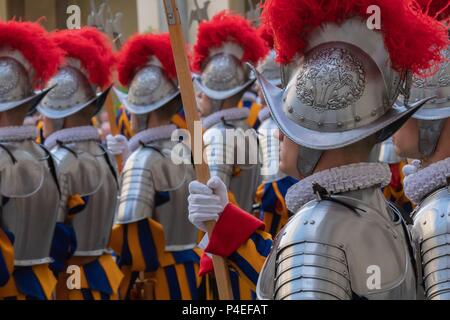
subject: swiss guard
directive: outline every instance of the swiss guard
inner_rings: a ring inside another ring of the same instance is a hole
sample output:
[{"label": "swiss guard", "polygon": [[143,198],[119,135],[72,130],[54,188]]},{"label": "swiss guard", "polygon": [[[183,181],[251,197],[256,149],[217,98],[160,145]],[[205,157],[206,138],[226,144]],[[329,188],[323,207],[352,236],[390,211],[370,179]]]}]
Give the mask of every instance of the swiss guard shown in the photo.
[{"label": "swiss guard", "polygon": [[[216,176],[206,186],[196,181],[190,184],[190,220],[203,230],[205,221],[218,220],[205,251],[224,257],[256,286],[258,298],[283,300],[306,299],[416,299],[417,273],[413,247],[404,217],[386,203],[380,188],[388,184],[392,178],[387,164],[368,162],[369,155],[374,145],[388,139],[429,99],[421,99],[400,109],[394,106],[399,94],[407,91],[408,74],[425,70],[442,60],[440,52],[447,44],[447,31],[436,21],[414,9],[410,0],[389,1],[385,0],[324,0],[267,0],[263,14],[264,22],[273,30],[278,59],[282,65],[286,86],[284,91],[273,85],[261,75],[257,75],[273,117],[280,129],[281,150],[280,167],[283,172],[302,180],[290,188],[285,198],[288,209],[295,214],[280,232],[273,243],[269,234],[263,231],[264,224],[230,202],[226,192],[227,186]],[[378,28],[368,28],[368,7],[376,5],[382,14],[382,22]],[[381,272],[379,282],[373,286],[368,285],[368,271],[375,269]]]},{"label": "swiss guard", "polygon": [[[192,164],[177,164],[172,157],[172,150],[183,145],[176,134],[177,127],[170,121],[182,108],[182,104],[169,34],[145,34],[132,37],[124,46],[119,55],[118,72],[121,83],[128,89],[128,93],[116,90],[119,99],[131,116],[132,129],[136,134],[130,140],[127,148],[130,154],[122,171],[119,203],[112,240],[112,246],[119,255],[119,263],[126,276],[121,291],[126,298],[166,300],[196,300],[204,297],[202,282],[198,275],[201,251],[197,246],[198,231],[188,220],[188,184],[194,179],[194,170]],[[186,151],[187,156],[190,163],[190,153]],[[137,290],[132,291],[135,282]]]},{"label": "swiss guard", "polygon": [[[203,137],[207,159],[211,175],[219,177],[226,184],[231,201],[248,212],[252,211],[257,188],[260,183],[258,156],[257,135],[248,122],[251,109],[238,106],[245,92],[249,90],[256,80],[246,62],[256,64],[266,56],[268,49],[263,40],[258,36],[257,32],[246,19],[226,11],[223,11],[214,16],[211,20],[200,23],[198,35],[193,54],[193,68],[197,75],[194,79],[194,83],[197,90],[197,96],[199,111],[203,119],[203,127],[205,131]],[[252,293],[248,284],[239,280],[236,274],[232,272],[231,276],[234,295],[235,299],[246,300],[252,299]],[[208,258],[204,255],[203,261],[206,266]],[[226,133],[231,132],[232,140]]]},{"label": "swiss guard", "polygon": [[[65,300],[98,300],[117,299],[119,286],[123,276],[108,247],[117,202],[118,182],[115,161],[101,143],[99,131],[91,125],[91,119],[100,111],[108,94],[115,62],[115,58],[106,37],[94,28],[87,27],[79,30],[56,31],[50,36],[64,53],[65,59],[56,75],[49,81],[48,86],[51,90],[38,106],[38,110],[44,117],[45,146],[50,149],[55,159],[60,182],[62,197],[52,252],[54,260],[53,269],[59,278],[57,298]],[[68,279],[70,273],[72,278]]]},{"label": "swiss guard", "polygon": [[46,300],[53,299],[56,285],[56,279],[49,268],[51,243],[57,219],[60,191],[53,159],[47,149],[35,143],[37,132],[35,126],[22,126],[26,115],[34,111],[37,104],[47,94],[48,90],[37,92],[35,90],[44,86],[46,82],[57,70],[62,57],[60,50],[49,38],[44,29],[36,23],[12,21],[6,22],[1,21],[0,26],[0,189],[1,200],[0,219],[0,299],[21,299]]},{"label": "swiss guard", "polygon": [[[279,150],[280,144],[275,135],[278,130],[277,126],[270,114],[270,110],[267,106],[262,90],[258,89],[258,93],[260,102],[263,107],[258,116],[260,124],[258,130],[258,134],[262,166],[261,171],[262,183],[258,188],[256,194],[256,215],[265,223],[266,231],[274,237],[287,222],[291,215],[286,205],[284,198],[287,191],[297,180],[281,172],[279,168]],[[274,49],[273,36],[271,32],[266,25],[262,25],[258,30],[260,37],[266,41],[266,43],[271,50],[264,60],[258,65],[258,70],[269,82],[278,87],[282,87],[281,71],[281,67],[275,60],[276,53]]]},{"label": "swiss guard", "polygon": [[[432,76],[426,77],[415,77],[412,86],[411,92],[407,100],[414,102],[427,97],[434,97],[407,122],[397,133],[393,138],[400,155],[416,160],[404,168],[406,176],[404,181],[405,189],[405,194],[417,207],[413,213],[414,224],[413,231],[413,238],[417,246],[420,283],[426,298],[434,300],[450,300],[450,264],[448,258],[450,254],[450,245],[448,241],[450,234],[450,146],[448,141],[450,137],[450,47],[445,47],[442,52],[445,60],[442,64],[435,64],[423,74]],[[437,1],[421,0],[423,12],[442,22],[440,33],[448,33],[448,28],[450,9],[448,1]]]},{"label": "swiss guard", "polygon": [[[202,22],[199,27],[197,42],[194,47],[193,60],[193,68],[199,75],[193,80],[198,92],[200,113],[203,117],[204,138],[205,148],[208,159],[211,175],[220,177],[228,185],[232,200],[245,210],[251,211],[258,182],[259,167],[257,163],[253,164],[246,160],[241,164],[236,163],[235,159],[225,159],[229,155],[237,155],[242,152],[246,152],[242,143],[226,143],[226,129],[237,129],[235,134],[249,142],[257,137],[246,122],[249,112],[249,108],[238,108],[237,106],[244,93],[254,84],[255,80],[246,62],[256,64],[267,54],[267,47],[250,23],[242,17],[226,12],[221,12],[207,22]],[[252,134],[249,138],[241,136],[248,132]],[[245,154],[245,160],[249,159],[249,154]]]}]

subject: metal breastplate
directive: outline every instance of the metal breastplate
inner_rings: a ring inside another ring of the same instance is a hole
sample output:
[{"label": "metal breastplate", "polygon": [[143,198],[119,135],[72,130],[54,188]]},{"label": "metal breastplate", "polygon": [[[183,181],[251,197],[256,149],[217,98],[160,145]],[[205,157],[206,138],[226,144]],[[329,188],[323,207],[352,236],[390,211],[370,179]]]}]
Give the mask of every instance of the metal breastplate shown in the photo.
[{"label": "metal breastplate", "polygon": [[389,210],[379,190],[373,188],[332,197],[335,201],[328,200],[312,201],[302,207],[280,233],[264,266],[258,282],[257,290],[259,299],[301,300],[328,299],[348,300],[356,297],[370,299],[416,299],[416,279],[410,252],[409,239],[400,217]]},{"label": "metal breastplate", "polygon": [[98,256],[103,254],[107,249],[117,203],[118,187],[114,162],[102,147],[96,141],[84,141],[68,144],[63,147],[55,147],[52,151],[57,162],[62,182],[63,199],[61,205],[65,214],[58,219],[66,220],[68,197],[75,195],[88,196],[86,207],[81,212],[77,213],[71,222],[75,231],[77,242],[77,249],[74,256]]},{"label": "metal breastplate", "polygon": [[278,139],[274,135],[274,131],[279,129],[276,124],[270,116],[269,118],[262,122],[258,130],[259,143],[262,161],[261,175],[262,177],[263,183],[268,183],[279,180],[287,176],[279,170],[279,165],[280,161],[279,156],[279,148],[280,144]]},{"label": "metal breastplate", "polygon": [[0,224],[13,233],[15,238],[14,244],[15,266],[30,266],[52,262],[49,256],[52,239],[56,222],[60,197],[56,180],[56,174],[50,170],[52,158],[43,149],[32,141],[28,141],[4,144],[11,154],[3,150],[0,156],[2,165],[0,176],[1,182],[1,193],[3,203],[0,216]]},{"label": "metal breastplate", "polygon": [[434,300],[450,300],[450,189],[446,187],[435,192],[424,200],[416,209],[413,215],[414,221],[414,226],[412,232],[414,240],[417,244],[419,251],[421,266],[420,270],[422,283],[424,287],[426,298]]},{"label": "metal breastplate", "polygon": [[[195,176],[192,165],[175,165],[171,159],[171,151],[175,143],[169,140],[162,140],[141,147],[130,156],[127,161],[121,177],[121,189],[116,220],[116,224],[127,224],[149,218],[153,219],[163,226],[166,243],[166,251],[177,251],[195,248],[197,237],[197,230],[188,220],[188,186]],[[169,201],[161,205],[156,206],[156,196],[162,193],[168,193]]]},{"label": "metal breastplate", "polygon": [[[258,149],[256,132],[247,125],[245,120],[241,120],[222,122],[218,123],[205,131],[204,137],[206,153],[210,170],[211,176],[219,176],[229,189],[234,195],[239,206],[244,210],[251,212],[254,201],[256,190],[260,182],[260,167],[258,164]],[[227,129],[237,129],[235,143],[227,142]]]}]

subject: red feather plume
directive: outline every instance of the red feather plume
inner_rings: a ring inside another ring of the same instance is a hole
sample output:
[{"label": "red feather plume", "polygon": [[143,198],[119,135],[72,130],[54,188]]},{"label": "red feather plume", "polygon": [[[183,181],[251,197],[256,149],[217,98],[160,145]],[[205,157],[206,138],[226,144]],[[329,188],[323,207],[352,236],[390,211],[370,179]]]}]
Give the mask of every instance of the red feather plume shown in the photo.
[{"label": "red feather plume", "polygon": [[168,33],[163,34],[137,34],[130,38],[125,44],[119,54],[118,61],[118,73],[120,82],[125,86],[128,86],[137,72],[148,63],[151,57],[154,56],[160,61],[169,78],[176,78],[176,70],[170,38]]},{"label": "red feather plume", "polygon": [[264,42],[258,35],[255,29],[251,25],[249,21],[238,15],[233,14],[228,11],[222,11],[215,15],[211,20],[200,23],[198,31],[198,35],[196,44],[194,48],[193,61],[193,69],[198,72],[201,72],[203,62],[209,57],[210,48],[218,47],[227,42],[232,42],[236,43],[242,47],[244,52],[242,62],[250,62],[256,65],[259,61],[267,55],[268,49]]},{"label": "red feather plume", "polygon": [[261,25],[257,30],[258,34],[265,42],[267,46],[271,49],[275,48],[274,47],[274,43],[273,32],[269,27],[267,24],[261,24]]},{"label": "red feather plume", "polygon": [[73,58],[79,60],[84,69],[87,71],[89,80],[94,85],[104,88],[110,85],[113,71],[115,66],[115,58],[107,38],[101,32],[91,28],[84,28],[77,30],[69,30],[57,31],[52,34],[52,38],[64,52],[66,58]]},{"label": "red feather plume", "polygon": [[448,0],[416,0],[422,9],[424,13],[429,15],[434,18],[448,22],[448,21],[450,17],[450,1]]},{"label": "red feather plume", "polygon": [[11,21],[6,22],[0,21],[0,47],[5,48],[10,48],[21,52],[24,57],[30,64],[35,71],[34,78],[32,79],[34,88],[41,88],[57,71],[62,59],[62,53],[55,43],[50,40],[47,33],[38,23]]},{"label": "red feather plume", "polygon": [[278,54],[278,62],[283,63],[289,63],[296,54],[302,54],[308,44],[308,37],[311,32],[325,23],[341,23],[350,18],[359,17],[364,21],[372,14],[367,14],[367,8],[372,5],[377,5],[381,11],[381,31],[384,37],[384,42],[395,70],[410,70],[417,74],[441,62],[442,58],[440,51],[448,46],[447,30],[444,25],[419,11],[414,9],[414,0],[280,0],[267,0],[264,5],[263,20],[274,33],[275,48]]},{"label": "red feather plume", "polygon": [[110,73],[112,74],[116,65],[117,61],[117,57],[114,53],[111,43],[109,39],[106,35],[95,28],[91,27],[84,27],[78,31],[81,36],[91,41],[96,44],[101,51],[107,64],[110,66]]}]

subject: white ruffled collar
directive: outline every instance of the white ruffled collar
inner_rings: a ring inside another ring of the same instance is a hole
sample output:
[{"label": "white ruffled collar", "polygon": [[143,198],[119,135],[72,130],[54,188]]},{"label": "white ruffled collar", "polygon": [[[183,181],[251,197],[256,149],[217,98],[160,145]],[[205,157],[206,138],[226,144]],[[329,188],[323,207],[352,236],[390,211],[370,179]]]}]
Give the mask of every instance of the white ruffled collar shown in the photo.
[{"label": "white ruffled collar", "polygon": [[0,142],[15,142],[27,140],[35,140],[37,137],[37,131],[36,127],[32,126],[12,126],[10,127],[1,127],[0,130]]},{"label": "white ruffled collar", "polygon": [[177,128],[175,125],[165,125],[167,126],[162,126],[145,130],[138,133],[132,138],[130,140],[128,146],[131,153],[138,149],[141,144],[148,144],[155,141],[169,139]]},{"label": "white ruffled collar", "polygon": [[227,121],[240,120],[248,118],[249,114],[249,109],[244,107],[242,108],[234,108],[221,110],[210,115],[210,116],[206,117],[202,120],[203,124],[203,128],[206,130],[210,128],[223,120]]},{"label": "white ruffled collar", "polygon": [[56,146],[59,142],[64,143],[69,143],[85,141],[96,141],[100,142],[101,139],[98,131],[95,127],[89,126],[81,126],[83,127],[78,127],[63,129],[55,132],[45,139],[45,146],[50,149]]},{"label": "white ruffled collar", "polygon": [[447,178],[450,177],[450,157],[433,164],[405,177],[404,182],[404,191],[406,196],[415,204],[419,204],[429,195],[435,191],[446,186],[447,184]]},{"label": "white ruffled collar", "polygon": [[313,189],[313,184],[317,183],[324,188],[331,194],[336,194],[364,189],[379,185],[383,187],[389,184],[391,180],[391,172],[387,164],[375,163],[358,163],[325,170],[312,175],[303,179],[289,189],[285,197],[287,206],[290,211],[294,213],[298,212],[302,206],[316,198]]},{"label": "white ruffled collar", "polygon": [[264,107],[259,113],[258,118],[260,122],[262,122],[266,120],[271,117],[270,110],[268,107]]}]

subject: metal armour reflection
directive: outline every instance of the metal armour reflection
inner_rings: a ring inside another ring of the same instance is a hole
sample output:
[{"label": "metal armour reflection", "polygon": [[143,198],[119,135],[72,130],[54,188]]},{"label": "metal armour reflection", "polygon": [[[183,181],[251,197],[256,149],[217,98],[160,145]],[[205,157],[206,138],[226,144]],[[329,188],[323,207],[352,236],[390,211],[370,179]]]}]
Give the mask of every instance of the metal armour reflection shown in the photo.
[{"label": "metal armour reflection", "polygon": [[[96,141],[77,141],[79,142],[68,143],[63,146],[57,146],[52,149],[52,153],[55,157],[62,181],[61,186],[63,197],[61,204],[64,208],[70,196],[77,195],[88,198],[85,209],[74,216],[72,222],[77,240],[77,249],[74,256],[100,256],[107,251],[117,202],[118,184],[115,175],[114,161]],[[67,218],[67,209],[59,219],[63,223]]]},{"label": "metal armour reflection", "polygon": [[[416,277],[408,248],[409,238],[404,231],[402,218],[388,208],[379,189],[375,187],[358,191],[354,191],[331,197],[337,201],[323,200],[313,200],[302,207],[280,233],[275,242],[271,253],[259,278],[257,291],[259,299],[294,300],[349,300],[357,297],[361,299],[416,299]],[[371,271],[374,266],[380,271],[380,288],[372,287],[370,281]]]}]

